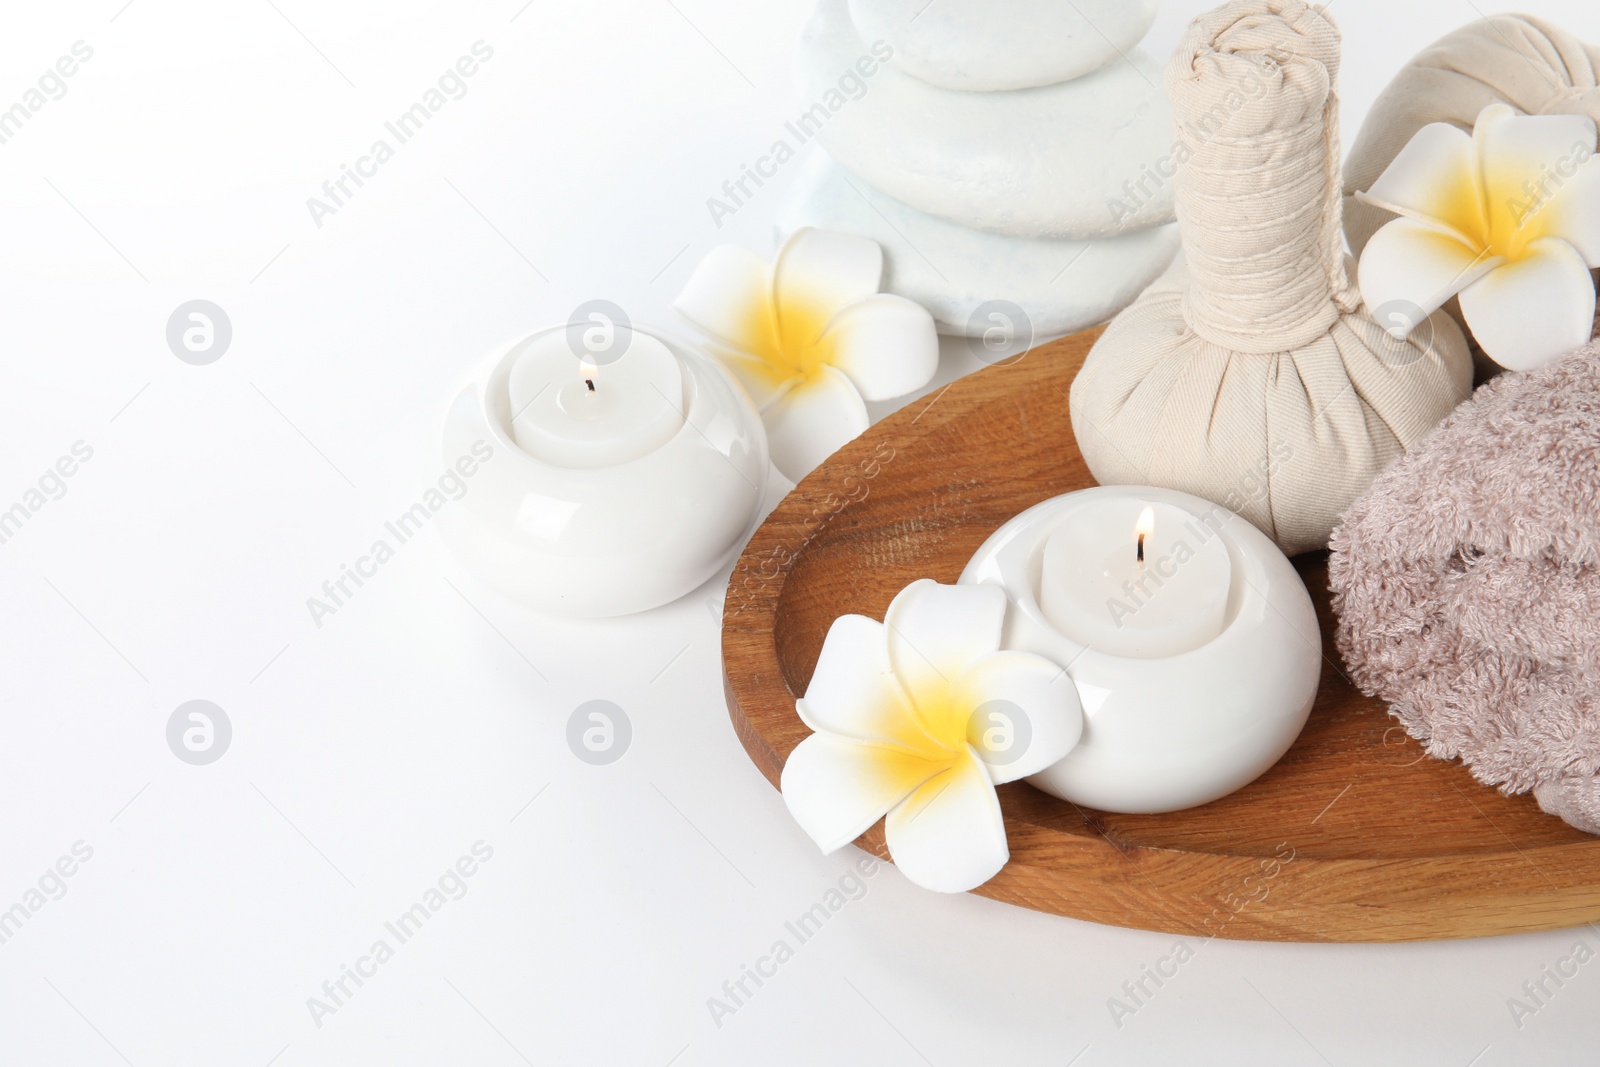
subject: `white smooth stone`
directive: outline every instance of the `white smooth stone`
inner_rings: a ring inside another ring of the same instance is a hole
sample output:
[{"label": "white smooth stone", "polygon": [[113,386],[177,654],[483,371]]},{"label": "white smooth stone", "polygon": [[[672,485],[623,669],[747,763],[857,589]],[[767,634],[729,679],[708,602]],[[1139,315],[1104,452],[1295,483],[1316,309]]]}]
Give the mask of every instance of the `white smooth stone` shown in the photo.
[{"label": "white smooth stone", "polygon": [[873,238],[884,249],[884,291],[907,297],[930,311],[941,334],[980,335],[989,323],[972,319],[979,306],[994,298],[1014,302],[1029,316],[1034,338],[1054,337],[1106,321],[1132,302],[1173,261],[1180,244],[1176,223],[1138,231],[1123,236],[1085,242],[1060,239],[1009,237],[963,227],[907,207],[850,174],[819,149],[812,151],[776,218],[780,240],[805,225]]},{"label": "white smooth stone", "polygon": [[849,0],[849,9],[858,34],[868,42],[882,40],[895,50],[890,65],[935,86],[964,91],[1008,90],[1048,85],[1077,78],[1120,60],[1152,27],[1160,0],[933,0]]},{"label": "white smooth stone", "polygon": [[795,74],[805,108],[788,125],[816,136],[848,170],[905,204],[963,225],[1016,236],[1084,239],[1117,235],[1174,220],[1173,182],[1156,174],[1172,157],[1172,123],[1158,64],[1141,51],[1084,77],[1057,85],[1006,92],[961,92],[940,88],[881,64],[854,30],[845,0],[823,0],[801,38]]},{"label": "white smooth stone", "polygon": [[[1211,502],[1178,491],[1142,486],[1102,486],[1054,497],[1020,513],[989,537],[963,569],[961,584],[1000,583],[1010,596],[1001,647],[1039,654],[1062,665],[1077,688],[1086,722],[1081,741],[1061,760],[1027,780],[1057,798],[1108,811],[1141,814],[1172,811],[1207,803],[1244,786],[1267,770],[1290,748],[1306,722],[1317,693],[1322,663],[1320,632],[1313,604],[1296,570],[1275,544],[1248,521]],[[1167,503],[1205,524],[1226,547],[1233,573],[1224,628],[1213,640],[1189,651],[1163,659],[1129,658],[1082,645],[1052,626],[1038,601],[1045,541],[1059,525],[1111,498]]]}]

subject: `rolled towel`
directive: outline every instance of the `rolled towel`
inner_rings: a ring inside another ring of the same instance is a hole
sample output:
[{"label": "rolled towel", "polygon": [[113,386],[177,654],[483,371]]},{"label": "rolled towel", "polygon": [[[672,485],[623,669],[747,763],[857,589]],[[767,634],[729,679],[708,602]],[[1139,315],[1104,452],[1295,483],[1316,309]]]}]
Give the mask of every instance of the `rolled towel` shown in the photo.
[{"label": "rolled towel", "polygon": [[1337,622],[1336,643],[1357,686],[1389,703],[1391,712],[1433,757],[1463,760],[1478,779],[1509,794],[1533,790],[1542,809],[1589,833],[1600,833],[1600,457],[1600,342],[1592,342],[1553,364],[1525,374],[1507,374],[1486,384],[1394,465],[1349,509],[1332,538],[1329,571]]}]

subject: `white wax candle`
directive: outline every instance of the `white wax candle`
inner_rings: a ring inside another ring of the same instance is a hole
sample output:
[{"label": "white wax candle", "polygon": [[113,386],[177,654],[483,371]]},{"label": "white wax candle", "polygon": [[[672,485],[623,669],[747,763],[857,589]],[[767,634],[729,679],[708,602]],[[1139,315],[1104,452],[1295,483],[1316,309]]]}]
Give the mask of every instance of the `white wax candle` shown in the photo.
[{"label": "white wax candle", "polygon": [[1149,659],[1171,656],[1200,647],[1219,636],[1224,626],[1233,570],[1223,538],[1188,511],[1163,502],[1144,500],[1136,496],[1105,496],[1074,512],[1049,536],[1044,546],[1038,602],[1049,623],[1078,643],[1111,655]]},{"label": "white wax candle", "polygon": [[[595,367],[596,401],[616,404],[625,414],[570,427],[571,418],[551,393],[562,388],[587,391],[580,362],[563,343],[573,329],[559,325],[496,348],[451,397],[441,437],[443,467],[471,478],[470,490],[439,512],[441,531],[463,561],[492,586],[542,612],[569,617],[608,617],[656,608],[698,587],[729,564],[745,542],[765,495],[770,458],[760,416],[737,381],[710,356],[672,337],[637,328],[621,358]],[[636,404],[651,432],[630,439],[626,410]],[[650,405],[647,397],[682,395],[682,417],[662,418],[671,404]],[[581,435],[597,423],[608,431],[598,442]],[[632,452],[644,453],[603,467],[593,464]],[[512,403],[514,371],[523,379],[514,386],[520,404]],[[511,417],[520,407],[522,422],[514,428]],[[623,387],[611,401],[612,383]],[[663,348],[668,361],[653,358]]]},{"label": "white wax candle", "polygon": [[509,381],[513,439],[526,453],[554,466],[576,469],[609,467],[638,459],[662,447],[683,428],[684,390],[682,371],[676,358],[657,338],[635,331],[622,355],[600,366],[570,347],[566,330],[556,330],[531,339],[514,364]]},{"label": "white wax candle", "polygon": [[[1212,801],[1252,781],[1288,751],[1314,704],[1323,661],[1316,610],[1295,568],[1259,529],[1221,506],[1177,491],[1145,486],[1092,487],[1046,500],[1008,521],[985,542],[962,573],[962,583],[995,582],[1011,597],[1001,647],[1040,654],[1058,663],[1077,688],[1085,718],[1083,737],[1064,759],[1027,779],[1045,791],[1079,805],[1132,814],[1172,811]],[[1137,565],[1137,526],[1146,506],[1152,518],[1142,575]]]}]

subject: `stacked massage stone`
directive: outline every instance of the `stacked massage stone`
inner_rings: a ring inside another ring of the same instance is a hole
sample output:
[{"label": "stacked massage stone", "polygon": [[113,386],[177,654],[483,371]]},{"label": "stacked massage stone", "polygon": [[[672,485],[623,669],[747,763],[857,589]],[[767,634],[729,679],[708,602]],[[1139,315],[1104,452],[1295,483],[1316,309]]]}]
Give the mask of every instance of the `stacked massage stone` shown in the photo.
[{"label": "stacked massage stone", "polygon": [[841,73],[872,70],[820,127],[791,195],[778,213],[779,238],[808,225],[871,237],[885,249],[885,288],[929,309],[942,333],[980,337],[995,324],[995,301],[1021,307],[1032,338],[1053,337],[1105,321],[1128,304],[1170,264],[1180,244],[1173,214],[1171,121],[1160,66],[1135,46],[1154,21],[1158,0],[823,0],[803,35],[796,65],[796,81],[804,101],[838,100]]}]

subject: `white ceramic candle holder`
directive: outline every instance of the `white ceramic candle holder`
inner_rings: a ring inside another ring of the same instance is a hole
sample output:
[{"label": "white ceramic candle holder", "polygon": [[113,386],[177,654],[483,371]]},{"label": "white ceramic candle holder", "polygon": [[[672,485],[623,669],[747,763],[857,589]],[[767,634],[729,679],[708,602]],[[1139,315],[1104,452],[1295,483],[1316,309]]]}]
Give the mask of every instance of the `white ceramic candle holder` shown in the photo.
[{"label": "white ceramic candle holder", "polygon": [[760,418],[744,392],[720,367],[685,343],[653,330],[632,329],[665,345],[681,368],[683,425],[660,446],[633,460],[597,467],[564,466],[538,459],[518,446],[512,433],[511,369],[531,344],[566,326],[556,326],[497,349],[455,395],[444,420],[442,451],[447,468],[490,447],[493,456],[477,466],[467,494],[441,512],[442,534],[468,566],[501,591],[541,611],[567,617],[606,617],[638,612],[665,604],[698,587],[728,563],[742,546],[757,518],[769,470],[767,444]]},{"label": "white ceramic candle holder", "polygon": [[[1027,780],[1061,799],[1104,810],[1125,813],[1158,813],[1200,805],[1230,793],[1258,777],[1285,753],[1304,726],[1318,689],[1322,659],[1320,632],[1312,602],[1297,572],[1277,547],[1253,525],[1226,509],[1188,494],[1150,487],[1113,486],[1088,489],[1044,501],[1011,519],[983,544],[962,573],[961,583],[999,583],[1010,596],[1002,647],[1036,653],[1063,665],[1079,692],[1085,723],[1081,741],[1065,758]],[[1222,539],[1231,568],[1222,631],[1197,646],[1168,656],[1140,658],[1109,654],[1073,639],[1052,625],[1039,605],[1045,542],[1058,527],[1105,509],[1109,501],[1166,504],[1194,518],[1193,530]]]}]

